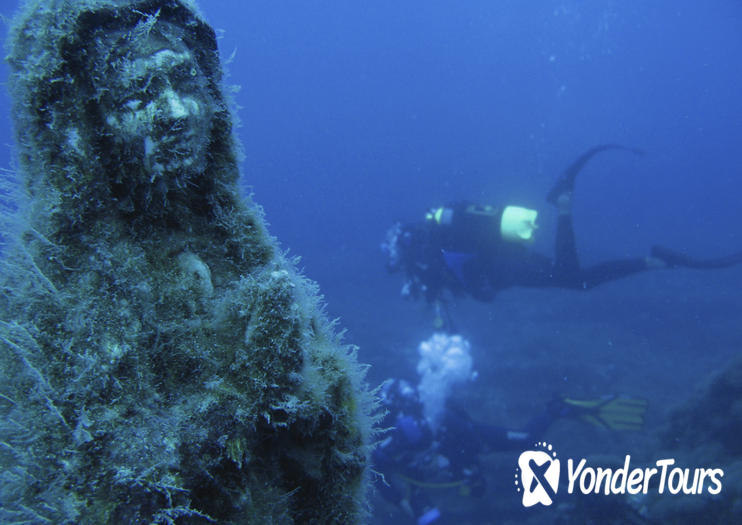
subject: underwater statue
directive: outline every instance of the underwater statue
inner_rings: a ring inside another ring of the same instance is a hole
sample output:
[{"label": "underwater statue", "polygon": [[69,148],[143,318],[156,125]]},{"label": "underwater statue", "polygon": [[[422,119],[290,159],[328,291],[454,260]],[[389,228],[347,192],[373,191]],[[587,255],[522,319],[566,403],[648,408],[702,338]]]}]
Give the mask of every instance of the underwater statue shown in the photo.
[{"label": "underwater statue", "polygon": [[8,239],[0,263],[0,521],[4,523],[358,523],[365,516],[374,403],[352,349],[342,344],[323,312],[315,285],[300,276],[265,230],[260,208],[238,193],[239,151],[233,135],[231,105],[221,82],[221,67],[214,33],[189,0],[37,0],[27,2],[11,25],[8,56],[19,162],[15,215],[3,214]]}]

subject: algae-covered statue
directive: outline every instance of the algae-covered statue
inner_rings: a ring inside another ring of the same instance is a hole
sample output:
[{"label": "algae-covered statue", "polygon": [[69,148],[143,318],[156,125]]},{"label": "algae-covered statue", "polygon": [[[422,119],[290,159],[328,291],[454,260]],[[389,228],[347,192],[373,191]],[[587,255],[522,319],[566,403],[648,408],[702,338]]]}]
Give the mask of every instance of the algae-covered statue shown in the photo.
[{"label": "algae-covered statue", "polygon": [[213,32],[187,0],[37,0],[26,3],[12,25],[8,49],[21,182],[11,241],[2,256],[0,313],[0,521],[6,523],[356,523],[364,516],[373,403],[351,349],[342,346],[322,311],[315,287],[298,275],[265,231],[260,210],[238,193],[238,150]]}]

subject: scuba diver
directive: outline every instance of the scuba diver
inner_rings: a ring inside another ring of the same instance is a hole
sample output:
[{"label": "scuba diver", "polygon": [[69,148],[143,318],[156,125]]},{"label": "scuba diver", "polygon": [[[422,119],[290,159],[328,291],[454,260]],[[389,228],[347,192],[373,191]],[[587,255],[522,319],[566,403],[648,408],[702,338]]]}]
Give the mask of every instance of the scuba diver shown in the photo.
[{"label": "scuba diver", "polygon": [[578,290],[587,290],[604,283],[651,269],[682,267],[703,269],[720,268],[742,263],[742,252],[718,259],[699,260],[661,246],[653,246],[650,256],[606,261],[590,267],[580,267],[572,222],[572,195],[576,176],[593,156],[606,150],[620,150],[641,156],[643,151],[614,144],[606,144],[591,148],[575,160],[562,174],[547,196],[547,201],[557,207],[559,212],[554,259],[528,249],[536,227],[537,211],[515,206],[500,208],[466,202],[461,202],[429,210],[423,222],[405,225],[397,223],[388,231],[382,249],[387,257],[387,268],[390,272],[403,271],[407,277],[401,292],[403,296],[415,299],[422,297],[440,307],[446,292],[453,295],[468,295],[480,301],[491,301],[499,291],[512,286],[537,287],[555,287]]},{"label": "scuba diver", "polygon": [[481,453],[524,449],[542,437],[547,428],[558,418],[576,418],[601,428],[612,430],[640,430],[643,426],[647,403],[644,399],[609,396],[592,400],[584,400],[556,397],[522,429],[517,430],[486,424],[472,419],[464,409],[449,402],[436,426],[432,426],[423,414],[423,406],[417,389],[405,380],[391,379],[382,386],[380,398],[383,408],[387,411],[382,427],[389,428],[373,453],[374,468],[381,473],[377,487],[382,497],[400,509],[419,525],[429,525],[438,521],[444,513],[429,496],[432,489],[455,489],[462,495],[480,497],[485,494],[486,484],[479,459]]}]

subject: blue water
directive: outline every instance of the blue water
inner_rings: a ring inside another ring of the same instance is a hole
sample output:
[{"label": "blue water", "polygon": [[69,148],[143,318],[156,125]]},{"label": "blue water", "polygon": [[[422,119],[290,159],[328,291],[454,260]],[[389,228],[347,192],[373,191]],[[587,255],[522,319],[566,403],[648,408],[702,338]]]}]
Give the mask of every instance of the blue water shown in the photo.
[{"label": "blue water", "polygon": [[[556,215],[543,199],[554,179],[569,162],[592,145],[613,142],[646,149],[644,157],[607,152],[593,160],[581,174],[575,195],[575,225],[581,262],[648,254],[651,245],[658,242],[702,257],[742,250],[742,155],[742,66],[742,4],[735,0],[626,2],[617,0],[524,2],[520,0],[327,2],[226,0],[200,3],[207,20],[223,33],[220,44],[223,59],[229,58],[227,83],[242,86],[235,96],[242,124],[237,132],[244,149],[243,184],[263,208],[272,233],[291,255],[300,255],[305,273],[319,284],[328,304],[327,313],[348,329],[346,341],[359,345],[360,360],[371,364],[370,378],[374,384],[392,375],[415,379],[416,346],[433,332],[431,311],[399,298],[400,276],[386,274],[379,246],[391,222],[420,220],[427,208],[462,198],[495,205],[515,203],[540,210],[541,226],[534,250],[551,253]],[[562,449],[577,455],[632,452],[652,458],[652,447],[662,447],[653,431],[665,422],[670,405],[681,403],[713,371],[721,368],[742,346],[742,267],[710,272],[679,270],[643,274],[587,292],[509,289],[488,305],[461,299],[452,308],[461,333],[470,340],[478,379],[455,395],[478,409],[475,417],[494,423],[520,425],[554,390],[580,396],[620,391],[648,398],[652,406],[647,434],[604,438],[562,426],[553,431]],[[0,103],[0,167],[12,167],[12,139],[6,94]],[[512,475],[511,463],[489,462],[492,478],[507,485]],[[1,1],[0,13],[11,14],[15,2]],[[378,515],[379,523],[392,522],[389,514]]]}]

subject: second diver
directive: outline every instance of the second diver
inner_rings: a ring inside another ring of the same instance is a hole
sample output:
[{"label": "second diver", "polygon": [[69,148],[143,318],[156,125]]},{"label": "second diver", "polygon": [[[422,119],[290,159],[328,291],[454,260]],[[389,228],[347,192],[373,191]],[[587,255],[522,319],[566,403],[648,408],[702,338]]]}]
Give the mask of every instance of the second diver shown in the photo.
[{"label": "second diver", "polygon": [[403,225],[397,222],[388,232],[382,247],[387,257],[387,269],[392,272],[404,271],[406,278],[401,294],[417,299],[421,297],[432,303],[439,303],[447,292],[452,295],[468,295],[480,301],[491,301],[499,291],[514,286],[547,288],[551,287],[584,290],[649,269],[684,267],[704,269],[727,267],[742,262],[742,251],[723,258],[699,260],[661,246],[653,246],[650,256],[610,260],[585,268],[579,263],[572,223],[572,194],[576,176],[593,156],[607,150],[621,150],[641,155],[643,151],[614,144],[606,144],[591,148],[575,160],[562,174],[547,196],[547,201],[556,206],[559,212],[554,258],[535,252],[529,248],[536,226],[537,211],[516,206],[496,207],[465,202],[455,203],[430,210],[422,222]]}]

